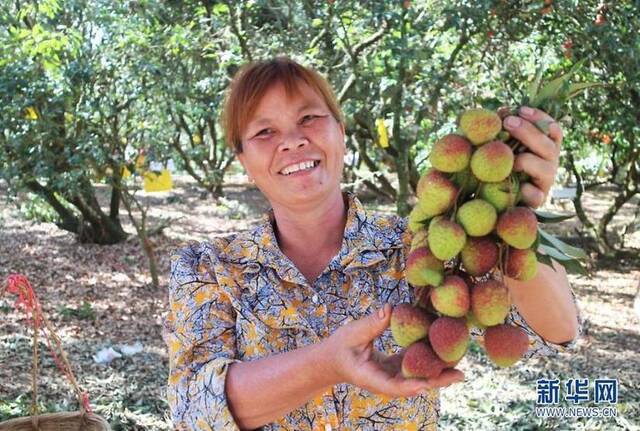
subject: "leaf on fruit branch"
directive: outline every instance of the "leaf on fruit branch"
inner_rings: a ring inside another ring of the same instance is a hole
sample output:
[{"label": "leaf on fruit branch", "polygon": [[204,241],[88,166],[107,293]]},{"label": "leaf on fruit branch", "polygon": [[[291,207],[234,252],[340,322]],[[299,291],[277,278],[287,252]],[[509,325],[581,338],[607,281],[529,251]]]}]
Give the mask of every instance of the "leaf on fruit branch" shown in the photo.
[{"label": "leaf on fruit branch", "polygon": [[552,258],[561,265],[569,272],[587,275],[586,268],[576,259],[567,255],[553,247],[541,243],[536,254],[539,261],[546,263],[552,267],[550,258]]},{"label": "leaf on fruit branch", "polygon": [[555,214],[550,212],[539,210],[534,210],[537,219],[539,223],[543,223],[548,224],[553,223],[557,223],[573,218],[576,214]]},{"label": "leaf on fruit branch", "polygon": [[567,244],[559,239],[539,228],[538,229],[541,239],[541,243],[555,248],[565,254],[576,259],[585,259],[588,257],[585,251],[579,248]]}]

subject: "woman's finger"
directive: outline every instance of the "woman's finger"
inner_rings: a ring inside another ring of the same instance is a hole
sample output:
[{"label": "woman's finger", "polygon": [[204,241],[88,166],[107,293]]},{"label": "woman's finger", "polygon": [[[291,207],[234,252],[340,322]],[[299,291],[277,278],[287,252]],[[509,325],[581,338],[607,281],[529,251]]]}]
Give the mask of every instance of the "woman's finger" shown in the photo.
[{"label": "woman's finger", "polygon": [[533,208],[537,208],[543,205],[546,200],[546,194],[537,187],[530,183],[523,183],[520,188],[521,200],[528,206]]},{"label": "woman's finger", "polygon": [[535,123],[540,121],[547,124],[548,130],[547,136],[552,139],[559,149],[561,146],[563,139],[563,131],[559,124],[550,116],[543,111],[525,106],[522,106],[519,111],[519,116],[535,124]]},{"label": "woman's finger", "polygon": [[555,162],[543,159],[531,153],[522,153],[515,157],[514,168],[513,168],[515,172],[523,171],[529,175],[534,185],[536,186],[546,194],[554,183],[557,170],[557,165]]},{"label": "woman's finger", "polygon": [[417,395],[429,388],[428,382],[420,379],[406,379],[399,373],[394,376],[388,374],[380,368],[374,367],[364,367],[362,377],[361,375],[362,383],[358,385],[372,392],[393,397],[408,397]]},{"label": "woman's finger", "polygon": [[428,384],[430,388],[443,387],[448,386],[454,383],[458,383],[464,381],[464,374],[459,370],[453,368],[444,370],[439,376],[428,380]]},{"label": "woman's finger", "polygon": [[544,134],[533,124],[529,121],[520,117],[510,116],[504,119],[504,126],[512,136],[521,142],[534,153],[547,160],[555,160],[559,158],[560,146],[553,140]]}]

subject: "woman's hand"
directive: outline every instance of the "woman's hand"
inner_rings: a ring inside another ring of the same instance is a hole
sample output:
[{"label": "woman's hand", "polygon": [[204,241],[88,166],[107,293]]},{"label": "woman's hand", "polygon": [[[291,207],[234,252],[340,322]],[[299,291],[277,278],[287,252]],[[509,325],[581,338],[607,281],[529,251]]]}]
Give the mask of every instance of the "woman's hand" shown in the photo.
[{"label": "woman's hand", "polygon": [[[505,118],[503,124],[510,134],[524,144],[530,151],[517,155],[514,164],[514,171],[523,171],[531,177],[531,182],[521,184],[521,192],[524,203],[531,207],[539,207],[545,202],[550,189],[554,182],[558,168],[560,151],[563,135],[562,129],[550,116],[539,110],[527,107],[521,107],[518,116],[509,116]],[[533,124],[538,121],[545,122],[550,129],[547,136]]]},{"label": "woman's hand", "polygon": [[402,376],[401,369],[402,358],[404,351],[398,354],[389,356],[377,351],[373,347],[373,340],[384,332],[390,323],[391,308],[388,303],[383,308],[364,318],[349,323],[341,327],[325,341],[326,354],[331,356],[331,363],[337,381],[349,383],[375,393],[393,397],[408,397],[415,396],[431,388],[442,387],[462,381],[464,376],[459,370],[451,369],[445,370],[437,377],[429,380],[417,379],[407,379]]}]

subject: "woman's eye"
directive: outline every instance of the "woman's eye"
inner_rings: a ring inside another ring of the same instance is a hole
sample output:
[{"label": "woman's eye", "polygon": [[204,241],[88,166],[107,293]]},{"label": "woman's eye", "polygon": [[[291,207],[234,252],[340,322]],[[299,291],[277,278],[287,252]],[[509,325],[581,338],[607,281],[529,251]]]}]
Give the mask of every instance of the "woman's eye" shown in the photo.
[{"label": "woman's eye", "polygon": [[302,119],[302,124],[306,124],[318,118],[318,116],[309,114],[310,115],[305,115]]},{"label": "woman's eye", "polygon": [[272,133],[272,129],[263,129],[254,135],[255,137],[262,136],[266,136]]}]

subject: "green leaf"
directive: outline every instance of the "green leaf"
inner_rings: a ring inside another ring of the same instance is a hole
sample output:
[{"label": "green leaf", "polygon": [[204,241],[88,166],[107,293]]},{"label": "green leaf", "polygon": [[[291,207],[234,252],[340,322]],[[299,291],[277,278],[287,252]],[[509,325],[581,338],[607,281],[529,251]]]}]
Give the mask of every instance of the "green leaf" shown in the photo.
[{"label": "green leaf", "polygon": [[550,245],[541,243],[538,249],[539,250],[558,261],[565,261],[575,259],[567,255],[561,251]]},{"label": "green leaf", "polygon": [[574,259],[573,260],[561,261],[557,262],[563,266],[568,273],[571,273],[583,275],[588,275],[588,273],[585,267],[578,261]]},{"label": "green leaf", "polygon": [[[574,273],[578,273],[583,275],[587,275],[586,269],[584,267],[579,261],[548,245],[541,244],[538,249],[538,250],[543,252],[544,254],[537,253],[537,256],[540,261],[547,261],[544,263],[551,261],[547,258],[551,257],[561,265],[569,272]],[[542,257],[545,253],[547,257]]]},{"label": "green leaf", "polygon": [[535,100],[539,90],[541,82],[544,69],[544,65],[542,63],[537,69],[535,77],[529,86],[528,93],[528,100]]},{"label": "green leaf", "polygon": [[587,259],[588,257],[585,251],[579,248],[567,244],[559,239],[539,228],[538,229],[538,233],[540,234],[542,243],[552,246],[561,251],[565,254],[569,256],[573,257],[577,259]]},{"label": "green leaf", "polygon": [[541,105],[551,99],[555,98],[558,94],[563,86],[568,84],[567,80],[573,76],[582,66],[586,60],[586,58],[577,63],[566,73],[545,84],[536,96],[531,102],[531,107],[541,107]]},{"label": "green leaf", "polygon": [[573,218],[576,214],[555,214],[550,212],[539,210],[534,210],[537,219],[539,223],[544,223],[548,224],[553,223],[557,223]]},{"label": "green leaf", "polygon": [[599,83],[577,83],[569,86],[567,93],[568,93],[567,98],[568,99],[575,97],[583,91],[590,88],[599,87],[605,87],[607,84]]}]

